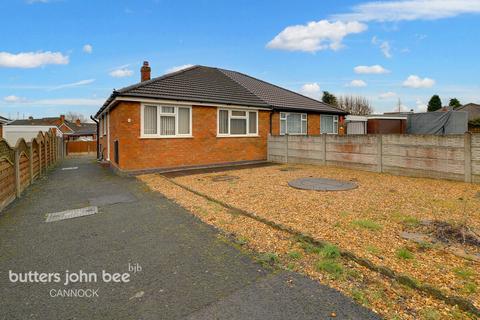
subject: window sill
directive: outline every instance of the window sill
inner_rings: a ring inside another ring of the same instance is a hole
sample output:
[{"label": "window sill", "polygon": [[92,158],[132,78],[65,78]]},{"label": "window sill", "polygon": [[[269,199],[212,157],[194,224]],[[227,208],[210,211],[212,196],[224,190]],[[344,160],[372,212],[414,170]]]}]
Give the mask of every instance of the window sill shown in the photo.
[{"label": "window sill", "polygon": [[289,136],[307,136],[307,135],[306,133],[303,133],[299,134],[279,134],[282,136],[288,135]]},{"label": "window sill", "polygon": [[183,135],[181,136],[140,136],[140,139],[190,139],[194,137],[191,135]]},{"label": "window sill", "polygon": [[258,135],[219,135],[217,134],[216,138],[256,138],[261,137]]}]

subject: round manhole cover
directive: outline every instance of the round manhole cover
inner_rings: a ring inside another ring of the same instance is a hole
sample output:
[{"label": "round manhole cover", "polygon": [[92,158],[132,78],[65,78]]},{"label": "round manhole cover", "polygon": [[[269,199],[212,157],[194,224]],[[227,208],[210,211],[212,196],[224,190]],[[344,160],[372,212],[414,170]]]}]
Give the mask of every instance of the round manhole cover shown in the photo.
[{"label": "round manhole cover", "polygon": [[293,180],[288,183],[291,187],[299,189],[307,190],[326,191],[338,191],[349,190],[357,188],[357,184],[347,181],[342,181],[333,179],[317,178],[301,178],[299,179]]}]

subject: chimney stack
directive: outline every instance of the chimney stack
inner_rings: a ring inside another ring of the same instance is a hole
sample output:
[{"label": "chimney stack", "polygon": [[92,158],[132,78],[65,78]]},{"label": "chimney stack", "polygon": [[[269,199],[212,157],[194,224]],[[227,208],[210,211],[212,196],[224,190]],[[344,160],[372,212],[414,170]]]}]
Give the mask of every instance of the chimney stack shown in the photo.
[{"label": "chimney stack", "polygon": [[81,125],[81,123],[80,119],[77,118],[76,121],[76,125],[79,126]]},{"label": "chimney stack", "polygon": [[63,123],[65,122],[65,115],[60,115],[60,122]]},{"label": "chimney stack", "polygon": [[151,69],[148,61],[144,61],[143,64],[143,66],[141,68],[141,82],[147,81],[151,79]]}]

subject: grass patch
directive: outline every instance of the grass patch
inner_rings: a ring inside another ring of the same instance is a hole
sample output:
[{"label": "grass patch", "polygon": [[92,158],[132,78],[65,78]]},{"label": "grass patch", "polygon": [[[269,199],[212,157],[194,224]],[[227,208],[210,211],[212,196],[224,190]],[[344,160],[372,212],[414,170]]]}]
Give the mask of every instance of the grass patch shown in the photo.
[{"label": "grass patch", "polygon": [[421,316],[422,319],[427,320],[439,320],[441,319],[441,315],[437,310],[431,309],[430,308],[422,311]]},{"label": "grass patch", "polygon": [[473,294],[477,292],[477,287],[475,283],[471,282],[467,282],[464,284],[463,291],[468,294]]},{"label": "grass patch", "polygon": [[415,227],[419,225],[420,225],[420,221],[418,218],[411,216],[405,216],[401,218],[401,222],[405,225],[411,227]]},{"label": "grass patch", "polygon": [[335,279],[339,278],[344,273],[344,269],[342,265],[334,260],[328,259],[322,259],[317,262],[315,268],[316,266],[317,271],[324,272],[328,273],[330,275]]},{"label": "grass patch", "polygon": [[298,260],[302,258],[302,254],[300,252],[296,251],[291,251],[287,253],[287,255],[290,259],[294,260]]},{"label": "grass patch", "polygon": [[382,253],[380,249],[372,245],[368,245],[367,247],[366,245],[366,251],[370,253],[370,254],[377,255],[377,256],[381,254]]},{"label": "grass patch", "polygon": [[405,260],[409,260],[414,258],[414,254],[407,248],[403,247],[399,249],[398,249],[396,253],[397,258],[399,258]]},{"label": "grass patch", "polygon": [[274,266],[279,263],[279,258],[277,254],[275,253],[269,252],[268,252],[261,254],[256,260],[264,266]]},{"label": "grass patch", "polygon": [[338,247],[332,244],[328,244],[321,248],[321,249],[320,253],[322,257],[329,259],[336,259],[340,257],[340,251]]},{"label": "grass patch", "polygon": [[367,305],[368,304],[368,300],[365,294],[362,290],[355,288],[353,288],[351,292],[352,298],[357,302],[363,305]]},{"label": "grass patch", "polygon": [[236,241],[237,243],[238,244],[242,246],[246,245],[248,242],[249,241],[248,238],[242,236],[236,239],[238,240]]},{"label": "grass patch", "polygon": [[474,275],[474,271],[468,268],[456,267],[458,268],[454,268],[453,271],[457,277],[461,278],[462,279],[469,279]]},{"label": "grass patch", "polygon": [[352,221],[352,224],[357,227],[358,227],[372,231],[377,231],[383,228],[382,227],[380,224],[379,224],[371,220],[365,219],[358,219],[360,220],[356,220]]},{"label": "grass patch", "polygon": [[311,254],[319,254],[321,251],[321,247],[313,245],[313,244],[304,241],[300,241],[300,246],[306,253]]}]

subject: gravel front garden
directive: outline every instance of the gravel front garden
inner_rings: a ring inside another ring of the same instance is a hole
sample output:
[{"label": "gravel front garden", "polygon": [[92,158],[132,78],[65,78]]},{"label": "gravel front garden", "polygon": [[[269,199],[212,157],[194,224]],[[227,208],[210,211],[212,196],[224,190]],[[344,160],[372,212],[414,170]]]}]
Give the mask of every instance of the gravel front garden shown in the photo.
[{"label": "gravel front garden", "polygon": [[[163,193],[191,210],[205,221],[234,234],[248,242],[250,247],[261,252],[266,252],[285,262],[286,266],[324,280],[355,298],[360,303],[368,304],[382,314],[407,319],[421,318],[421,310],[432,306],[432,314],[423,317],[435,319],[436,311],[440,318],[462,318],[467,316],[426,295],[416,293],[392,283],[364,268],[348,264],[344,267],[352,269],[376,283],[373,289],[385,295],[409,296],[410,301],[404,300],[405,307],[386,304],[380,293],[377,299],[362,291],[370,284],[355,284],[356,280],[349,277],[324,277],[315,273],[335,275],[337,271],[343,274],[343,270],[331,265],[337,248],[350,251],[360,257],[368,259],[378,266],[385,266],[397,272],[433,286],[452,296],[459,296],[472,302],[476,307],[480,308],[480,244],[478,235],[480,230],[480,185],[441,180],[402,177],[340,168],[303,165],[275,165],[266,167],[175,177],[173,181],[232,206],[255,214],[270,221],[284,225],[332,244],[330,251],[320,252],[275,231],[244,218],[231,217],[217,204],[213,204],[174,185],[166,179],[158,175],[146,175],[141,177],[150,187]],[[357,183],[358,188],[346,191],[307,191],[289,187],[288,182],[295,179],[309,177],[335,179]]]}]

